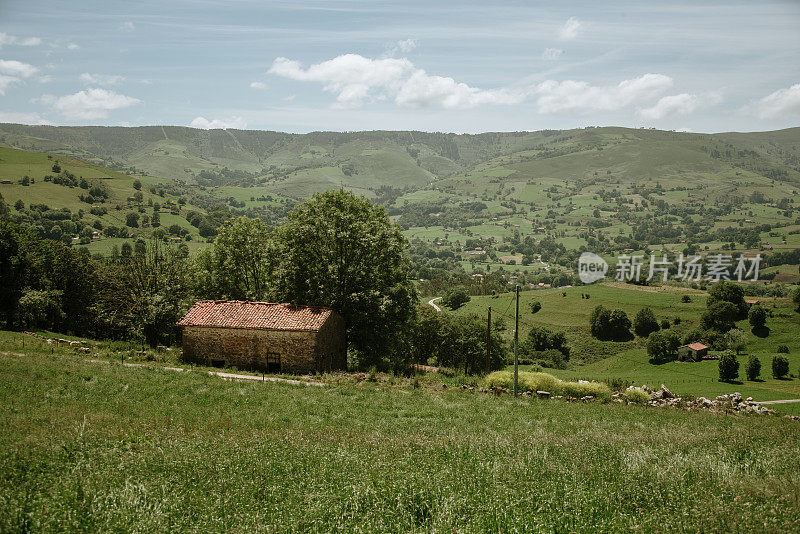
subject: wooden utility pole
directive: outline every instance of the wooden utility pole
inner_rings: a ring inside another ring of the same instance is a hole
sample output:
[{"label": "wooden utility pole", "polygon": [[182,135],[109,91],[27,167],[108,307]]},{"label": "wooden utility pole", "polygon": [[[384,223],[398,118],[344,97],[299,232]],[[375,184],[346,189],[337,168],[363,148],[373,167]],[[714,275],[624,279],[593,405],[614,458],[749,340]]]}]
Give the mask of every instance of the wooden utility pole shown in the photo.
[{"label": "wooden utility pole", "polygon": [[486,346],[486,373],[488,374],[490,370],[490,353],[491,331],[491,306],[489,306],[488,309],[487,327]]},{"label": "wooden utility pole", "polygon": [[518,393],[518,339],[519,317],[519,287],[517,284],[515,287],[516,304],[515,319],[514,342],[514,396],[516,397]]}]

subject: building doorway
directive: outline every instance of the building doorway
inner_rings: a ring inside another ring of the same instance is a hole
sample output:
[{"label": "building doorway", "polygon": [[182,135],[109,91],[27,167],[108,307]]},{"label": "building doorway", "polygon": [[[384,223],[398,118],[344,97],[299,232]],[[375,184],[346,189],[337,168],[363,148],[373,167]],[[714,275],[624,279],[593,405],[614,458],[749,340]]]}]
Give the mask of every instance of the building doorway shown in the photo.
[{"label": "building doorway", "polygon": [[266,358],[266,371],[269,373],[277,373],[281,372],[281,358],[279,353],[273,352],[268,352]]}]

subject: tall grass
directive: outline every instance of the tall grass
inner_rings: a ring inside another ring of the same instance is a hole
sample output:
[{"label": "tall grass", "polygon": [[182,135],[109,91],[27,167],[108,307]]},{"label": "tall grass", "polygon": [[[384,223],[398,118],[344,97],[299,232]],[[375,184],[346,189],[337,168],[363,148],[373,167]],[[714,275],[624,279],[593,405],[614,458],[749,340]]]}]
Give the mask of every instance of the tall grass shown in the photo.
[{"label": "tall grass", "polygon": [[668,410],[637,410],[616,404],[543,402],[432,388],[397,390],[375,382],[314,388],[274,383],[229,382],[200,373],[94,364],[63,355],[0,355],[0,531],[309,531],[313,532],[438,531],[454,532],[517,531],[797,531],[800,508],[800,433],[795,422],[777,418],[737,418]]}]

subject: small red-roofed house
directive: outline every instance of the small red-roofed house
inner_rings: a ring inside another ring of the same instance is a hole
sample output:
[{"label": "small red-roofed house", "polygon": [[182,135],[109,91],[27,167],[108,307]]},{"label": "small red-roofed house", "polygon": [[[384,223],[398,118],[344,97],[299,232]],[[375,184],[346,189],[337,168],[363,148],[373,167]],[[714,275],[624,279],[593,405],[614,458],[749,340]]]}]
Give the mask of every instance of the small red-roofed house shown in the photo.
[{"label": "small red-roofed house", "polygon": [[703,357],[707,356],[709,347],[701,343],[697,342],[678,347],[678,358],[682,361],[700,361]]},{"label": "small red-roofed house", "polygon": [[183,349],[182,356],[185,361],[214,366],[235,366],[240,369],[275,372],[303,373],[346,369],[345,321],[338,313],[329,308],[258,302],[232,301],[199,301],[176,324],[182,328]]}]

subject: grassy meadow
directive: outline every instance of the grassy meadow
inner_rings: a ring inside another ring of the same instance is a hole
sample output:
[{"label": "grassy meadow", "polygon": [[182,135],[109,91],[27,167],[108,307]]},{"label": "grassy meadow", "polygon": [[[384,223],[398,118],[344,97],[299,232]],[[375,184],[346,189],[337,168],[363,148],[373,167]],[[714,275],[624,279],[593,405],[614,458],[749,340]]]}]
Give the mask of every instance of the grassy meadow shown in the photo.
[{"label": "grassy meadow", "polygon": [[[532,326],[542,326],[552,330],[565,332],[572,348],[570,369],[548,371],[563,379],[605,380],[617,378],[656,387],[663,383],[679,394],[711,397],[736,391],[760,401],[800,398],[800,315],[794,311],[787,298],[760,298],[761,304],[774,315],[766,320],[770,332],[765,338],[753,334],[747,320],[741,320],[736,325],[747,333],[747,346],[738,357],[740,366],[738,383],[722,383],[718,381],[718,362],[713,360],[694,363],[674,362],[658,365],[649,363],[644,340],[637,338],[627,342],[598,341],[590,336],[589,316],[596,305],[624,310],[632,320],[640,309],[650,306],[658,320],[681,318],[680,324],[670,327],[680,335],[700,325],[700,318],[706,307],[707,292],[666,285],[657,287],[638,286],[609,282],[587,286],[520,292],[520,340],[524,340]],[[470,302],[453,312],[459,314],[476,313],[484,317],[490,305],[494,317],[500,317],[506,324],[506,334],[510,340],[513,335],[514,296],[508,293],[495,297],[472,297]],[[778,380],[771,377],[771,362],[780,344],[789,347],[790,378]],[[750,354],[757,356],[762,364],[761,381],[745,381],[745,365]],[[783,413],[800,414],[800,403],[772,406]],[[543,307],[535,314],[530,314],[529,303],[539,301]],[[683,295],[689,295],[691,302],[682,302]],[[581,298],[582,293],[590,295],[589,299]]]},{"label": "grassy meadow", "polygon": [[788,532],[800,529],[800,465],[797,461],[800,438],[797,422],[777,417],[736,417],[609,404],[581,404],[500,397],[441,388],[399,389],[372,384],[310,387],[281,384],[232,382],[194,372],[177,372],[89,363],[76,356],[2,352],[0,432],[0,531],[58,530],[85,531],[447,531],[699,531]]}]

